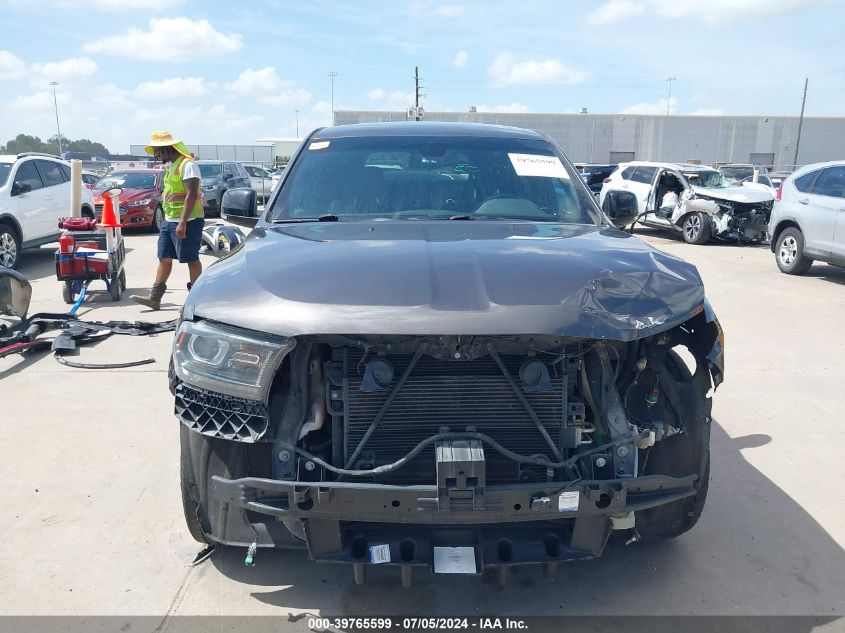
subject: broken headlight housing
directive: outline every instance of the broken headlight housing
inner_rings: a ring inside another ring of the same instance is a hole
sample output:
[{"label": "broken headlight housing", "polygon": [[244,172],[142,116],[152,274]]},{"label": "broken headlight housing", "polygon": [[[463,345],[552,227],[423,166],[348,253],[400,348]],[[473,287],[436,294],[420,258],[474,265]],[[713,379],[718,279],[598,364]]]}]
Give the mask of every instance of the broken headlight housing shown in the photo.
[{"label": "broken headlight housing", "polygon": [[205,321],[196,322],[182,321],[176,336],[173,353],[174,367],[179,379],[195,387],[252,400],[264,400],[274,375],[282,360],[295,346],[295,339],[269,336]]}]

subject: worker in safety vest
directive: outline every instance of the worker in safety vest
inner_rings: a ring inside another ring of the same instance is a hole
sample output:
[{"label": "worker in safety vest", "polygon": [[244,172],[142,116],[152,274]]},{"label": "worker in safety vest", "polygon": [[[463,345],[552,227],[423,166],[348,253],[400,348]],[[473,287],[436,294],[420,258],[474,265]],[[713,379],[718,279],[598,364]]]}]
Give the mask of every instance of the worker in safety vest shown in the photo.
[{"label": "worker in safety vest", "polygon": [[201,193],[201,176],[199,168],[182,140],[175,140],[168,131],[152,133],[150,145],[145,148],[147,153],[153,154],[158,161],[169,164],[165,172],[163,182],[163,203],[164,219],[158,241],[158,256],[159,262],[154,284],[148,296],[131,296],[133,300],[154,310],[160,309],[162,297],[166,289],[166,283],[171,273],[174,259],[187,264],[190,277],[189,290],[203,270],[198,254],[202,243],[202,232],[204,225],[204,216]]}]

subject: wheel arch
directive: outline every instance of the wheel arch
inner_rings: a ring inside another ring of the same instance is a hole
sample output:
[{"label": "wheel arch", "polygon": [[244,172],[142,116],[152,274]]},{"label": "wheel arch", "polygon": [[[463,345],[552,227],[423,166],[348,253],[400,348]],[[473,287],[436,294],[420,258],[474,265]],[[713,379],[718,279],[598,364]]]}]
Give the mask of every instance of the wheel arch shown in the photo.
[{"label": "wheel arch", "polygon": [[796,220],[788,218],[784,218],[778,222],[773,231],[770,241],[770,248],[773,253],[775,252],[777,242],[781,234],[788,228],[796,228],[803,236],[803,230]]},{"label": "wheel arch", "polygon": [[0,215],[0,224],[8,226],[14,231],[20,243],[24,242],[23,241],[23,235],[22,228],[19,223],[15,217],[9,214]]}]

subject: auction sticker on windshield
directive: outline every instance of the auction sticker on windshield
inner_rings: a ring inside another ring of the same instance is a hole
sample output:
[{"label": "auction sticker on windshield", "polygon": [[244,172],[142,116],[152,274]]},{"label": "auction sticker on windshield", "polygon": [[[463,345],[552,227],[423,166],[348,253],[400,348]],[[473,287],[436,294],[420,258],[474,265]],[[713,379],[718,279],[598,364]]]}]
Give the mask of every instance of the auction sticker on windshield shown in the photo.
[{"label": "auction sticker on windshield", "polygon": [[546,156],[530,154],[510,153],[508,155],[511,162],[517,175],[522,176],[560,178],[568,179],[569,176],[559,158],[555,156]]},{"label": "auction sticker on windshield", "polygon": [[309,146],[309,150],[318,150],[328,148],[330,145],[330,141],[312,141]]}]

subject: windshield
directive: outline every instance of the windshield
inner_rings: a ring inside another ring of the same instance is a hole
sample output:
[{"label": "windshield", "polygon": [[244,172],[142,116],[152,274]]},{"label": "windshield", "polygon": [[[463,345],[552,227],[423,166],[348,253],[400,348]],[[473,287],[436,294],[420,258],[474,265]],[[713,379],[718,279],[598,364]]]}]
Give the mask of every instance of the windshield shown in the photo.
[{"label": "windshield", "polygon": [[221,164],[198,164],[201,175],[201,179],[208,179],[215,178],[220,176],[222,167]]},{"label": "windshield", "polygon": [[11,170],[12,164],[8,163],[0,163],[0,187],[4,186]]},{"label": "windshield", "polygon": [[124,189],[154,189],[156,186],[156,176],[153,174],[139,173],[113,173],[103,177],[95,183],[94,188],[98,190],[105,190],[116,187]]},{"label": "windshield", "polygon": [[719,171],[725,176],[730,183],[734,183],[742,181],[744,178],[753,176],[753,167],[722,167]]},{"label": "windshield", "polygon": [[317,218],[329,214],[341,219],[403,218],[416,219],[471,219],[486,220],[509,219],[600,225],[600,216],[577,173],[564,165],[546,141],[509,138],[406,136],[348,138],[312,141],[296,162],[271,210],[273,220]]},{"label": "windshield", "polygon": [[720,173],[714,170],[705,170],[707,171],[687,172],[684,174],[693,186],[696,186],[713,189],[725,188],[730,186],[730,182]]}]

